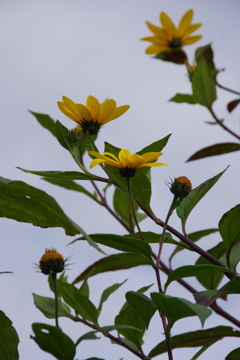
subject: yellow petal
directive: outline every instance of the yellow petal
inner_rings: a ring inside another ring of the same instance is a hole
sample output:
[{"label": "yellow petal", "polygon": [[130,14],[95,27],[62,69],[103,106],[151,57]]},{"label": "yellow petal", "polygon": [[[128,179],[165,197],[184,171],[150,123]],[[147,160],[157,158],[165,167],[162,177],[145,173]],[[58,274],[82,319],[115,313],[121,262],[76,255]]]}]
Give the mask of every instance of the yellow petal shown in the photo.
[{"label": "yellow petal", "polygon": [[119,117],[125,113],[130,107],[129,105],[122,105],[124,106],[117,107],[112,113],[112,114],[108,120],[104,121],[104,124],[106,124],[106,123]]},{"label": "yellow petal", "polygon": [[119,160],[114,154],[108,152],[104,152],[103,155],[106,155],[112,158],[116,161],[120,161]]},{"label": "yellow petal", "polygon": [[158,27],[154,25],[149,22],[146,22],[147,25],[152,32],[158,37],[165,39],[167,35],[167,33],[165,29],[161,28]]},{"label": "yellow petal", "polygon": [[192,9],[186,12],[181,19],[179,25],[178,30],[180,37],[182,36],[189,27],[191,23],[193,16],[194,13]]},{"label": "yellow petal", "polygon": [[150,152],[148,153],[142,155],[142,156],[147,164],[148,161],[149,162],[156,160],[164,153],[160,152]]},{"label": "yellow petal", "polygon": [[77,122],[79,121],[79,117],[78,115],[76,116],[71,112],[68,111],[70,110],[67,110],[64,104],[64,103],[59,101],[58,103],[57,101],[57,104],[61,112],[68,117],[74,121]]},{"label": "yellow petal", "polygon": [[92,119],[92,115],[88,108],[85,105],[81,104],[76,104],[77,106],[78,111],[81,117],[81,120],[91,121]]},{"label": "yellow petal", "polygon": [[146,163],[148,164],[143,164],[138,167],[138,168],[149,167],[156,167],[165,165],[168,166],[167,164],[163,163]]},{"label": "yellow petal", "polygon": [[186,45],[190,45],[198,41],[203,37],[201,36],[192,36],[194,37],[189,37],[185,40],[184,40],[182,45],[184,46]]},{"label": "yellow petal", "polygon": [[99,124],[103,124],[107,122],[111,117],[111,115],[116,108],[116,102],[112,99],[111,99],[104,101],[100,106],[100,114],[98,122]]},{"label": "yellow petal", "polygon": [[182,40],[186,39],[186,38],[200,27],[203,25],[199,23],[198,24],[194,24],[190,25],[188,29],[182,34]]},{"label": "yellow petal", "polygon": [[160,22],[162,23],[162,27],[169,33],[173,35],[175,35],[176,29],[176,28],[170,17],[166,14],[166,13],[162,12],[160,14]]},{"label": "yellow petal", "polygon": [[93,121],[97,122],[98,119],[100,114],[100,104],[98,100],[94,97],[90,95],[91,96],[88,96],[86,103],[86,105],[90,112],[91,112]]},{"label": "yellow petal", "polygon": [[95,159],[91,161],[93,162],[90,163],[90,168],[92,168],[99,164],[103,162],[105,160],[99,159]]},{"label": "yellow petal", "polygon": [[151,55],[155,54],[159,54],[159,53],[171,50],[171,48],[169,48],[169,47],[165,45],[161,46],[159,45],[153,44],[149,46],[145,51],[147,54]]},{"label": "yellow petal", "polygon": [[62,97],[64,106],[66,110],[74,116],[74,117],[79,119],[79,114],[77,108],[76,103],[75,103],[69,98],[65,96]]}]

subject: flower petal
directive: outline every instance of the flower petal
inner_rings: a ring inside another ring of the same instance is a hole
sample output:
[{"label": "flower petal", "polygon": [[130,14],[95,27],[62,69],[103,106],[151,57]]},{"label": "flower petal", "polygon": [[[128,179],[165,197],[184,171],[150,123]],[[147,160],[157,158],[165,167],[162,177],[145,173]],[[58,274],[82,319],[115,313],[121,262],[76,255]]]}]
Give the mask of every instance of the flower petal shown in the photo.
[{"label": "flower petal", "polygon": [[188,45],[190,45],[198,41],[203,37],[201,36],[191,36],[193,37],[188,37],[187,39],[183,41],[183,46]]},{"label": "flower petal", "polygon": [[111,121],[108,119],[110,119],[113,112],[116,108],[116,102],[112,99],[111,99],[104,101],[100,106],[100,115],[98,121],[99,124],[104,124],[109,121]]},{"label": "flower petal", "polygon": [[92,115],[92,118],[94,122],[97,122],[100,114],[100,104],[98,100],[93,96],[89,95],[86,102],[87,109],[88,108]]},{"label": "flower petal", "polygon": [[108,120],[104,121],[104,124],[106,124],[106,123],[119,117],[125,113],[130,107],[129,105],[122,105],[124,106],[120,106],[115,109],[112,113],[112,114]]},{"label": "flower petal", "polygon": [[61,112],[72,120],[76,122],[80,121],[79,120],[79,116],[76,116],[71,112],[67,109],[66,108],[65,104],[64,103],[59,101],[58,103],[57,101],[57,104]]},{"label": "flower petal", "polygon": [[166,31],[174,36],[176,31],[176,28],[170,17],[166,14],[167,13],[162,12],[160,14],[160,21],[162,25],[162,26]]},{"label": "flower petal", "polygon": [[186,12],[181,19],[178,28],[178,33],[181,38],[183,34],[184,34],[189,27],[191,23],[194,13],[192,9]]},{"label": "flower petal", "polygon": [[160,152],[150,152],[148,153],[142,155],[142,156],[144,160],[146,163],[149,162],[156,160],[164,153]]},{"label": "flower petal", "polygon": [[80,115],[81,120],[91,121],[92,119],[92,115],[88,108],[85,105],[81,104],[76,104],[77,106],[78,111]]},{"label": "flower petal", "polygon": [[198,24],[194,24],[190,25],[188,29],[183,33],[182,38],[183,41],[191,34],[195,31],[200,27],[203,25],[200,23],[196,23]]},{"label": "flower petal", "polygon": [[156,36],[161,38],[166,39],[167,35],[167,33],[165,29],[158,27],[154,25],[149,22],[146,22],[146,23],[149,28]]},{"label": "flower petal", "polygon": [[169,51],[172,49],[170,48],[169,47],[164,45],[160,46],[160,45],[153,44],[149,46],[145,51],[145,53],[150,55],[157,54],[161,53],[162,52]]},{"label": "flower petal", "polygon": [[137,168],[150,167],[156,167],[165,165],[168,166],[167,164],[163,163],[146,163],[148,164],[145,163],[141,165]]}]

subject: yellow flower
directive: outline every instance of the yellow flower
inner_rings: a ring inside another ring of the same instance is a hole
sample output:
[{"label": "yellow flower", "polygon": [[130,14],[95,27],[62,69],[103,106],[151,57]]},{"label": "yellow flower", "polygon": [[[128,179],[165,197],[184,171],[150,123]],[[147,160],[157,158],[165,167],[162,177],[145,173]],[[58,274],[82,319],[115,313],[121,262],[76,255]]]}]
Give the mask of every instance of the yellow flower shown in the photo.
[{"label": "yellow flower", "polygon": [[95,97],[90,95],[86,101],[86,106],[78,103],[74,103],[72,100],[65,96],[62,97],[63,102],[59,101],[57,102],[59,109],[68,117],[77,123],[76,131],[81,131],[84,133],[88,132],[92,135],[96,135],[98,132],[101,126],[119,117],[123,114],[129,109],[130,105],[124,105],[116,108],[116,102],[112,99],[105,100],[101,105]]},{"label": "yellow flower", "polygon": [[41,258],[39,262],[39,267],[41,270],[43,274],[47,275],[51,274],[55,274],[63,271],[65,266],[65,261],[62,255],[56,251],[56,249],[52,248],[54,249],[46,249],[44,254]]},{"label": "yellow flower", "polygon": [[136,154],[131,154],[129,150],[120,150],[117,158],[113,153],[105,152],[103,154],[93,151],[89,151],[88,153],[96,157],[90,164],[90,169],[98,164],[103,163],[119,168],[122,177],[130,177],[134,176],[136,170],[145,167],[155,167],[164,165],[168,165],[163,163],[159,163],[151,162],[159,159],[158,158],[163,154],[160,152],[152,152],[146,153],[142,155]]},{"label": "yellow flower", "polygon": [[164,52],[170,51],[176,49],[180,49],[184,46],[193,44],[203,37],[198,35],[194,36],[190,36],[193,32],[197,30],[202,24],[191,24],[194,12],[193,10],[188,10],[183,16],[180,21],[178,28],[177,29],[171,19],[166,13],[162,12],[160,14],[160,22],[162,25],[162,27],[158,27],[148,22],[145,22],[154,35],[147,37],[141,39],[141,40],[148,41],[154,43],[146,49],[146,54],[158,54]]}]

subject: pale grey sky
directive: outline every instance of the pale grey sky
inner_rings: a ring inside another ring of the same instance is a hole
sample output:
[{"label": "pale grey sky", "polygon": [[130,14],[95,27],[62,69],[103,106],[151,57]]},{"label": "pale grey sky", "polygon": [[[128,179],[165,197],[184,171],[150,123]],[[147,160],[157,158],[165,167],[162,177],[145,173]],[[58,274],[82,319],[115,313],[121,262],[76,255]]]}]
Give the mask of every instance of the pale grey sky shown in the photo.
[{"label": "pale grey sky", "polygon": [[[173,134],[160,160],[169,166],[152,169],[153,187],[152,208],[162,220],[171,201],[171,195],[165,184],[167,177],[188,176],[194,187],[232,165],[210,192],[191,214],[188,227],[189,232],[217,226],[222,214],[237,204],[239,193],[239,152],[185,164],[186,159],[196,151],[206,146],[222,142],[237,142],[219,127],[205,124],[211,118],[206,109],[200,106],[180,105],[167,101],[178,92],[190,94],[190,86],[184,66],[179,66],[156,60],[143,53],[148,44],[138,39],[151,34],[144,21],[158,25],[159,13],[164,10],[176,24],[188,9],[193,8],[195,12],[193,23],[201,22],[203,26],[195,33],[203,35],[203,40],[185,49],[191,61],[197,47],[212,43],[215,54],[215,63],[218,68],[227,68],[219,76],[219,82],[239,91],[239,55],[238,36],[240,29],[239,19],[240,3],[236,0],[230,2],[202,1],[110,0],[57,1],[17,0],[7,1],[1,0],[0,5],[0,34],[2,54],[0,71],[1,85],[1,176],[14,180],[21,180],[45,191],[56,199],[66,213],[88,233],[126,233],[104,209],[98,207],[83,195],[61,189],[44,182],[34,175],[23,173],[16,166],[32,170],[78,170],[69,153],[58,144],[51,134],[42,128],[27,110],[45,113],[60,121],[69,128],[73,128],[75,124],[61,113],[56,104],[64,94],[76,102],[84,103],[88,95],[93,95],[102,101],[108,97],[116,100],[118,105],[130,104],[131,108],[126,114],[103,127],[96,143],[102,152],[105,140],[116,146],[135,152],[170,133]],[[32,322],[54,323],[44,317],[35,307],[32,300],[31,292],[50,297],[46,277],[33,271],[32,264],[38,262],[46,247],[53,246],[66,257],[73,255],[72,271],[67,272],[71,281],[90,264],[102,256],[83,242],[65,247],[73,238],[67,237],[62,229],[43,229],[1,218],[2,237],[0,256],[0,271],[13,271],[14,275],[1,275],[0,309],[10,317],[20,336],[20,358],[25,360],[36,359],[52,359],[51,355],[43,353],[29,337]],[[111,297],[103,310],[102,325],[110,325],[124,301],[124,293],[155,282],[153,271],[142,267],[133,270],[103,275],[90,280],[91,300],[97,305],[103,288],[130,278],[124,287]],[[76,358],[82,360],[95,355],[106,360],[133,359],[133,355],[104,339],[98,341],[81,343]],[[235,132],[239,132],[239,108],[229,115],[225,105],[238,96],[218,90],[219,99],[214,106],[217,116],[226,119],[227,123]],[[223,359],[231,349],[238,346],[238,340],[226,339],[213,346],[201,356],[202,360]],[[161,326],[157,316],[146,337],[146,353],[163,339]],[[90,329],[60,318],[63,331],[75,340]],[[173,327],[173,334],[198,329],[200,325],[197,317],[180,321]],[[197,256],[183,252],[174,260],[174,267],[195,262]],[[171,286],[170,294],[193,300],[192,296],[177,285]],[[234,314],[240,300],[230,296],[228,302],[220,304]],[[219,242],[219,234],[202,240],[201,244],[206,250]],[[205,328],[221,324],[232,325],[214,315],[206,321]],[[174,351],[175,358],[191,358],[196,351],[183,349]],[[159,228],[148,219],[141,224],[143,231],[162,232]],[[169,223],[180,230],[180,222],[175,214]],[[164,253],[165,261],[172,250],[168,244]],[[166,353],[158,359],[167,359]],[[91,189],[91,185],[86,183],[86,188]],[[102,170],[93,168],[98,174]],[[199,286],[191,279],[193,286]]]}]

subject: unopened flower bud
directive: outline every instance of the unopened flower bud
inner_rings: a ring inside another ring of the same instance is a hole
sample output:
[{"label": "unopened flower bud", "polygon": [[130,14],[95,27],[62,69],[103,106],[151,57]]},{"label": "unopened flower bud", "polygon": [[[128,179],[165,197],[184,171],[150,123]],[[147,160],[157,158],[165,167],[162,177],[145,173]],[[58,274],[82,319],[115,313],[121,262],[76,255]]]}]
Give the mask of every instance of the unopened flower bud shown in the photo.
[{"label": "unopened flower bud", "polygon": [[63,271],[65,266],[65,261],[62,255],[56,251],[57,250],[53,248],[51,249],[46,249],[44,254],[41,258],[39,262],[39,266],[43,274],[47,275],[51,274],[55,274]]},{"label": "unopened flower bud", "polygon": [[173,182],[171,183],[170,190],[172,193],[178,197],[182,197],[183,198],[187,196],[192,189],[192,185],[190,181],[187,177],[183,176],[181,177],[175,178]]}]

